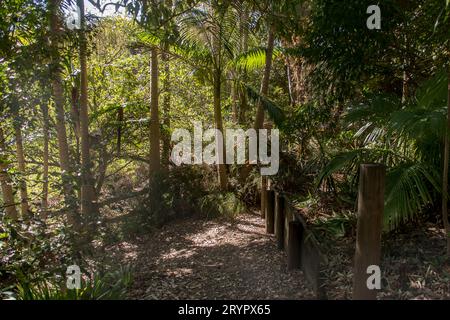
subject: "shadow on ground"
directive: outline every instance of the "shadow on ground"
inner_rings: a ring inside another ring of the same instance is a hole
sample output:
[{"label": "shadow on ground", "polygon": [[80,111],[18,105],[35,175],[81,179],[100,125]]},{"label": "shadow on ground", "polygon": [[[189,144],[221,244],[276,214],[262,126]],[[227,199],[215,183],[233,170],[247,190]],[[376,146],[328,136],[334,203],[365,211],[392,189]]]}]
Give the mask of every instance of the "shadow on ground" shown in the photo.
[{"label": "shadow on ground", "polygon": [[186,219],[169,224],[154,234],[139,238],[131,242],[122,242],[106,249],[107,254],[119,263],[132,265],[134,270],[134,283],[129,293],[131,299],[314,299],[314,293],[309,289],[301,271],[287,271],[286,260],[283,252],[277,250],[274,238],[265,234],[264,221],[256,214],[242,214],[234,221],[207,221],[195,218]]}]

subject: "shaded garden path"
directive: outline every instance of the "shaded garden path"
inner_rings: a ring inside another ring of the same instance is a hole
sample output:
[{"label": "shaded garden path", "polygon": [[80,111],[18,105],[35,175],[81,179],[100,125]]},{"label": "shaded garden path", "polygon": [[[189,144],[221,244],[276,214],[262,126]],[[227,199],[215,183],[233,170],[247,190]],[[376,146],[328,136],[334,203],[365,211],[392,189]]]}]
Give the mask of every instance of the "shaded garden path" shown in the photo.
[{"label": "shaded garden path", "polygon": [[306,281],[301,271],[287,271],[286,259],[283,252],[277,250],[273,237],[265,234],[264,221],[257,214],[242,214],[233,221],[225,220],[206,221],[202,219],[192,218],[174,222],[151,234],[131,242],[123,242],[108,249],[109,255],[117,254],[121,262],[133,265],[134,283],[129,293],[130,298],[139,299],[314,299],[314,294],[306,285]]}]

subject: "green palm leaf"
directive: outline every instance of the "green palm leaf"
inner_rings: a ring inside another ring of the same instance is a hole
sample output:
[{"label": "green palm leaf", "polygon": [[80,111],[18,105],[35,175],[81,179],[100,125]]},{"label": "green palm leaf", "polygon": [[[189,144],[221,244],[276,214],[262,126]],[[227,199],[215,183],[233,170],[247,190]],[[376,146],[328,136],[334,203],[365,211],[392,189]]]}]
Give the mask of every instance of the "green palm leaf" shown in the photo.
[{"label": "green palm leaf", "polygon": [[255,103],[260,103],[267,112],[269,116],[279,128],[282,124],[285,117],[284,113],[281,107],[280,107],[267,97],[263,96],[253,88],[251,86],[245,85],[246,90],[248,98]]},{"label": "green palm leaf", "polygon": [[433,203],[433,191],[441,192],[439,184],[439,172],[434,168],[422,163],[405,163],[394,168],[388,171],[385,195],[385,202],[384,225],[387,230],[393,230],[403,222],[406,222],[412,219],[423,210],[423,208]]},{"label": "green palm leaf", "polygon": [[[267,51],[265,47],[257,47],[240,54],[228,63],[228,68],[234,67],[233,68],[248,70],[253,70],[260,69],[264,67],[266,62],[266,51]],[[275,48],[273,52],[273,59],[279,56],[281,51],[279,49]]]}]

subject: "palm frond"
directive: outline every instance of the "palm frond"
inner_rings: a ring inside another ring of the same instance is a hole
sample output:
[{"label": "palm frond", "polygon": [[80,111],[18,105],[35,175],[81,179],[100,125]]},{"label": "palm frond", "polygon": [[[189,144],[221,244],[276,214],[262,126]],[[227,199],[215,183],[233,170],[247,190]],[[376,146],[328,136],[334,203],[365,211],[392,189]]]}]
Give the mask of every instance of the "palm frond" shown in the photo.
[{"label": "palm frond", "polygon": [[[385,230],[393,230],[403,223],[412,219],[422,212],[425,207],[432,204],[435,199],[434,194],[442,192],[439,185],[439,173],[437,169],[425,163],[415,163],[405,159],[403,162],[389,169],[386,178],[384,222]],[[400,156],[387,149],[357,149],[337,154],[333,157],[319,175],[317,186],[321,185],[324,180],[330,177],[333,173],[342,172],[350,173],[355,176],[358,174],[358,169],[360,164],[373,162],[386,163],[387,157],[395,157],[400,160]]]},{"label": "palm frond", "polygon": [[330,161],[325,166],[318,176],[317,181],[317,186],[320,186],[322,182],[333,174],[339,172],[356,175],[358,172],[359,165],[363,163],[385,163],[394,160],[401,160],[403,156],[388,148],[360,148],[357,149],[341,152],[332,156]]},{"label": "palm frond", "polygon": [[410,220],[417,216],[425,207],[433,203],[433,191],[440,193],[441,189],[439,185],[439,173],[435,168],[423,163],[411,163],[401,164],[387,171],[386,181],[384,221],[385,230],[393,230],[401,224]]},{"label": "palm frond", "polygon": [[431,110],[430,109],[416,108],[402,110],[393,113],[388,124],[388,129],[392,134],[403,135],[408,139],[416,140],[416,139],[428,137],[432,139],[443,138],[445,130],[447,110],[445,106]]},{"label": "palm frond", "polygon": [[151,46],[159,46],[161,43],[161,39],[157,36],[156,35],[146,31],[142,31],[136,34],[137,41],[136,44],[140,45]]},{"label": "palm frond", "polygon": [[417,95],[417,100],[416,104],[418,107],[427,108],[438,105],[446,105],[447,99],[448,87],[448,77],[445,69],[442,69],[435,74],[432,78],[426,81],[422,84],[418,90]]},{"label": "palm frond", "polygon": [[401,103],[400,99],[396,96],[392,94],[376,95],[372,94],[365,97],[365,102],[357,104],[351,105],[344,116],[344,120],[348,123],[367,121],[381,125],[384,125],[387,121],[392,113],[393,112],[401,108]]},{"label": "palm frond", "polygon": [[285,117],[284,113],[281,107],[268,98],[262,95],[249,85],[245,85],[246,90],[248,98],[255,103],[260,103],[267,112],[269,116],[279,128],[282,124]]},{"label": "palm frond", "polygon": [[[264,47],[256,47],[258,48],[253,48],[236,56],[234,59],[229,61],[228,65],[229,69],[230,67],[247,70],[249,71],[264,68],[266,61],[266,55],[267,49]],[[272,58],[274,59],[278,57],[281,52],[278,48],[275,48],[273,52]]]},{"label": "palm frond", "polygon": [[361,150],[353,150],[340,153],[332,157],[332,158],[324,168],[319,174],[318,176],[316,184],[318,188],[322,183],[322,182],[333,174],[346,168],[353,167],[356,159],[360,156]]}]

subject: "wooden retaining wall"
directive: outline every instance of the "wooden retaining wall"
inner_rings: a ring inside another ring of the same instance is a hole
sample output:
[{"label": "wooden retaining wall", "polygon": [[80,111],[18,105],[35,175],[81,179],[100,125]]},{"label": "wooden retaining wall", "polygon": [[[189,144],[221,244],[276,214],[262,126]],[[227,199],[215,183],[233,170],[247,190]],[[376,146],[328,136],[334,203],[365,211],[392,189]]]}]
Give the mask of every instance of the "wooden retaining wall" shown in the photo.
[{"label": "wooden retaining wall", "polygon": [[275,235],[278,248],[287,252],[288,270],[298,269],[302,269],[306,278],[319,299],[326,299],[326,292],[323,283],[322,271],[325,265],[326,259],[321,252],[319,244],[315,237],[309,229],[303,216],[292,204],[288,197],[284,193],[273,190],[267,190],[265,193],[263,210],[266,223],[266,233]]},{"label": "wooden retaining wall", "polygon": [[[299,210],[295,208],[287,196],[282,192],[267,188],[267,180],[262,179],[261,215],[266,219],[266,233],[275,235],[278,248],[286,252],[288,269],[302,269],[306,278],[319,299],[326,299],[326,291],[324,285],[323,271],[327,259],[321,252],[319,243],[308,227],[305,219]],[[358,216],[354,264],[353,293],[353,300],[376,300],[379,289],[368,286],[369,268],[374,266],[379,268],[381,257],[381,240],[382,220],[384,208],[385,166],[378,164],[361,164],[360,169],[360,175],[358,199]]]}]

